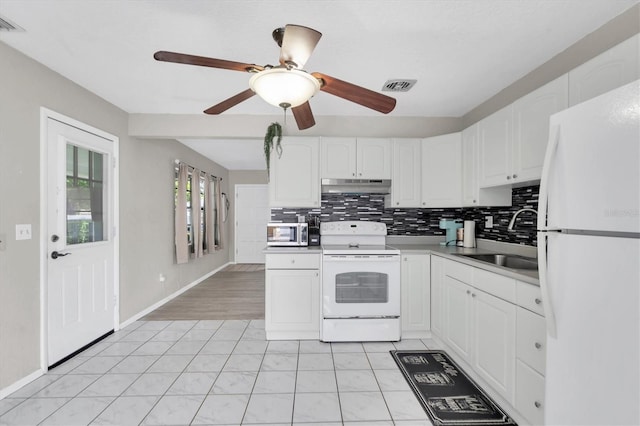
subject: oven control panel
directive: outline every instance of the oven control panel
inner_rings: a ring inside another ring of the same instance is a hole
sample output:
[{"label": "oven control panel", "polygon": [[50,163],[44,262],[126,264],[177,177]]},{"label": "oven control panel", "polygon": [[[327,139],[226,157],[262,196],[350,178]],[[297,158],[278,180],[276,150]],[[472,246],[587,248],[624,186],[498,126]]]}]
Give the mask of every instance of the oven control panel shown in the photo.
[{"label": "oven control panel", "polygon": [[387,231],[386,224],[380,222],[362,221],[336,221],[332,222],[322,222],[320,226],[320,235],[378,235],[387,236]]}]

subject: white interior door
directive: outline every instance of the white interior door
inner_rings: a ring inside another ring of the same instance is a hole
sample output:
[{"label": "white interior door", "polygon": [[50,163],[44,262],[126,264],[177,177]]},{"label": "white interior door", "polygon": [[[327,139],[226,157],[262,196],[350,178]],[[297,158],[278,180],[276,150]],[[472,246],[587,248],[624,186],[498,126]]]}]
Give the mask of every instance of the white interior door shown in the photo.
[{"label": "white interior door", "polygon": [[48,171],[47,190],[47,229],[43,234],[46,239],[47,255],[46,293],[48,365],[53,364],[114,329],[116,315],[114,262],[115,258],[115,225],[116,221],[114,203],[115,162],[116,142],[48,117],[46,127],[46,146]]},{"label": "white interior door", "polygon": [[265,257],[262,251],[267,246],[266,235],[266,230],[270,217],[270,212],[268,200],[268,185],[235,185],[235,196],[236,201],[235,210],[235,244],[236,250],[235,259],[236,263],[265,263]]}]

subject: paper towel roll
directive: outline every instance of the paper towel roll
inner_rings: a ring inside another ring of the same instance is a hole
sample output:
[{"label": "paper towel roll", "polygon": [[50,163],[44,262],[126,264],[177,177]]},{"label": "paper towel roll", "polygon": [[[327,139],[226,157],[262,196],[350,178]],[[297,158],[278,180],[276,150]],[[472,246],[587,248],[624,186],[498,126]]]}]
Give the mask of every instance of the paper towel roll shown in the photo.
[{"label": "paper towel roll", "polygon": [[475,228],[475,221],[469,220],[464,221],[464,232],[463,247],[472,248],[476,247]]}]

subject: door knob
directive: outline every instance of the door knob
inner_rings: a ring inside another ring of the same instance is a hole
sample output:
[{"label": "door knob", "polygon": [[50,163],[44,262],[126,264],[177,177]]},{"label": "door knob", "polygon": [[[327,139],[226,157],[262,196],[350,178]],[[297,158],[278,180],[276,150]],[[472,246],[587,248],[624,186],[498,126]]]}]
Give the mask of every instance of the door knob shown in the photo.
[{"label": "door knob", "polygon": [[57,251],[53,251],[51,254],[51,258],[53,259],[57,259],[58,257],[62,257],[72,254],[70,253],[60,253]]}]

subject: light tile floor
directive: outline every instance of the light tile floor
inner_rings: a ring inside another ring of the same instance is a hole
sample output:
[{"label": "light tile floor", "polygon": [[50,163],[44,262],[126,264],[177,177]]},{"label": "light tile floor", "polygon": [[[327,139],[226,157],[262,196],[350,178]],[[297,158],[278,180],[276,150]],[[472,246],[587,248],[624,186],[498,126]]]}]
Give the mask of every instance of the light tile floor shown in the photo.
[{"label": "light tile floor", "polygon": [[110,336],[0,401],[0,425],[261,425],[432,425],[388,352],[393,349],[437,349],[435,342],[428,340],[405,340],[395,343],[324,343],[316,341],[265,341],[264,321],[139,321]]}]

